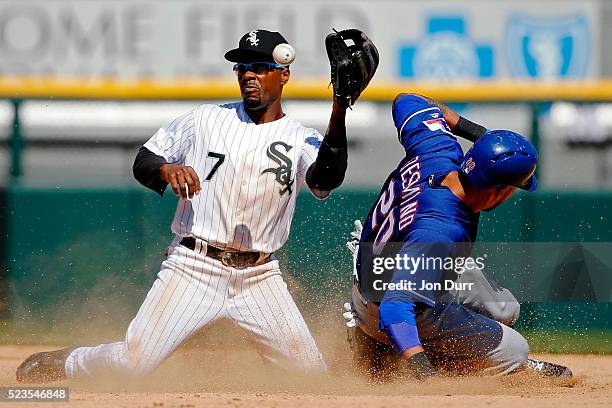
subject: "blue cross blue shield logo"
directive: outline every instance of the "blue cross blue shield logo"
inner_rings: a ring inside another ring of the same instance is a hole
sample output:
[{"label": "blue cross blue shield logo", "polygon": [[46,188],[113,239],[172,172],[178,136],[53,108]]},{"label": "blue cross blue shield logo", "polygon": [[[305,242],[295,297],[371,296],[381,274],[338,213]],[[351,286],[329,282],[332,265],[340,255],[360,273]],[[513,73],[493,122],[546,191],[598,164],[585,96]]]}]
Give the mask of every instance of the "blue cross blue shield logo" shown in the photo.
[{"label": "blue cross blue shield logo", "polygon": [[401,44],[399,51],[399,76],[423,79],[448,80],[458,80],[482,77],[492,77],[494,73],[494,52],[491,44],[474,40],[469,32],[469,24],[463,16],[432,16],[427,21],[427,30],[417,42]]},{"label": "blue cross blue shield logo", "polygon": [[517,14],[510,17],[507,29],[506,44],[509,67],[511,75],[515,77],[528,77],[546,79],[551,79],[567,77],[573,78],[584,77],[587,73],[591,47],[591,34],[586,17],[582,15],[574,15],[563,18],[539,18]]}]

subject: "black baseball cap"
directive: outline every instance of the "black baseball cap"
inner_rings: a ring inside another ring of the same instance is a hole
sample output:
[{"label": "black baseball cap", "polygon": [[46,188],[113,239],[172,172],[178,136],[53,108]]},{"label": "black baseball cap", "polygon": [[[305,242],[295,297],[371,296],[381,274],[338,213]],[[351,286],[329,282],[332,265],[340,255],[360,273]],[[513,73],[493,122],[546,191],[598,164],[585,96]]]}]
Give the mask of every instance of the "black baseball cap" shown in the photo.
[{"label": "black baseball cap", "polygon": [[272,55],[274,48],[280,44],[288,44],[285,38],[278,32],[257,29],[245,34],[240,40],[238,48],[226,52],[225,57],[228,61],[240,63],[261,62],[275,62]]}]

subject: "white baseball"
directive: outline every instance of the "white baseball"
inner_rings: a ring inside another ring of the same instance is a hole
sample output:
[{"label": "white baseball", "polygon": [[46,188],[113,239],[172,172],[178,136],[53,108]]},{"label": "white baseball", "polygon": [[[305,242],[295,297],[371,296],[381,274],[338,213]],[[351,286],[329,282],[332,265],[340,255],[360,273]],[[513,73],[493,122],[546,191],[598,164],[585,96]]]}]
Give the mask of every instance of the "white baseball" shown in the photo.
[{"label": "white baseball", "polygon": [[295,51],[293,47],[288,44],[284,43],[282,44],[278,44],[274,49],[272,55],[276,63],[287,66],[293,62],[295,58]]}]

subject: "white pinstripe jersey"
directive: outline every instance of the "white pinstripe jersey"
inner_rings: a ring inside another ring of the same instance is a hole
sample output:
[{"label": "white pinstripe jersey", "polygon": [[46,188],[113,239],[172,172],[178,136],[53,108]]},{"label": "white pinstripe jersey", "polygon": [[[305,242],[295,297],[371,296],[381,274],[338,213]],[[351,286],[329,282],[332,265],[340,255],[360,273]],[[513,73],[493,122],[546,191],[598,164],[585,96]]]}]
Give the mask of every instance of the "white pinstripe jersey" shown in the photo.
[{"label": "white pinstripe jersey", "polygon": [[159,130],[144,146],[169,162],[193,167],[201,180],[202,191],[191,200],[179,199],[171,229],[176,235],[197,237],[217,247],[245,251],[257,251],[271,253],[279,249],[287,239],[295,207],[297,194],[304,182],[306,170],[316,159],[322,136],[314,129],[307,128],[285,116],[275,121],[257,125],[248,116],[242,102],[218,106],[205,104],[179,117]]}]

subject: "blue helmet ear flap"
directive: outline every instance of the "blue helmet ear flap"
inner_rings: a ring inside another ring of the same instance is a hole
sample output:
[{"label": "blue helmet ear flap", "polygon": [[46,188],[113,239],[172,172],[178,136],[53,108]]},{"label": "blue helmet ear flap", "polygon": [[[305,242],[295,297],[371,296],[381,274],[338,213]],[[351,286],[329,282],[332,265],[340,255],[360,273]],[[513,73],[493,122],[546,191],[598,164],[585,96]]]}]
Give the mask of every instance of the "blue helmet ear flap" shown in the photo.
[{"label": "blue helmet ear flap", "polygon": [[527,181],[524,187],[518,187],[530,192],[532,192],[536,190],[538,185],[537,177],[536,177],[534,173]]}]

